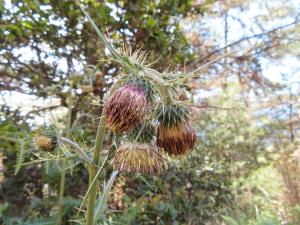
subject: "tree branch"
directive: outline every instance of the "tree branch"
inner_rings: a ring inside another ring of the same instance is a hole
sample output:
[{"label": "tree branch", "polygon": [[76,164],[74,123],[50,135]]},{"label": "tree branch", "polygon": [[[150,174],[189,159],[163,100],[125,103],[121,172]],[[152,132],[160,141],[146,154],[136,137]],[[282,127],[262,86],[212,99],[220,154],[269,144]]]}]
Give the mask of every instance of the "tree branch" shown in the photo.
[{"label": "tree branch", "polygon": [[287,28],[294,25],[298,24],[298,17],[296,17],[295,21],[291,23],[277,27],[271,30],[261,33],[256,34],[242,38],[227,45],[221,48],[217,49],[213,51],[207,55],[199,59],[200,62],[207,58],[208,58],[217,53],[235,45],[239,44],[241,42],[249,40],[254,38],[258,38],[262,36],[269,35],[269,34],[277,31],[283,29]]},{"label": "tree branch", "polygon": [[48,110],[52,110],[61,106],[62,106],[60,103],[59,105],[55,105],[41,108],[39,109],[33,110],[27,113],[27,115],[35,113],[35,114],[41,112]]}]

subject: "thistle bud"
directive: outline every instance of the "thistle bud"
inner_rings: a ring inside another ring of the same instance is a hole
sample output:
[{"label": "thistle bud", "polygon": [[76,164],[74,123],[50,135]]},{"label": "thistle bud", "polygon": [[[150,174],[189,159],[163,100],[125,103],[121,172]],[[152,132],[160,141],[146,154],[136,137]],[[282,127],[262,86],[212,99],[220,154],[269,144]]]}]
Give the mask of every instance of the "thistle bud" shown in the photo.
[{"label": "thistle bud", "polygon": [[157,134],[157,145],[165,150],[169,154],[175,156],[185,154],[189,150],[193,148],[196,142],[197,138],[195,133],[191,127],[188,118],[189,114],[188,109],[183,106],[179,105],[169,105],[164,108],[160,114],[159,119],[159,124]]},{"label": "thistle bud", "polygon": [[147,102],[146,97],[144,91],[140,86],[132,84],[127,84],[115,91],[109,98],[104,107],[106,119],[106,126],[110,128],[113,131],[123,133],[132,129],[140,123],[143,119],[146,113],[147,107]]},{"label": "thistle bud", "polygon": [[44,126],[36,131],[33,137],[33,143],[36,150],[38,150],[50,152],[54,150],[56,148],[57,144],[57,139],[56,135],[55,128],[51,126],[48,127]]},{"label": "thistle bud", "polygon": [[146,173],[150,174],[157,173],[163,171],[166,167],[165,161],[163,156],[158,152],[157,148],[153,145],[145,143],[132,142],[128,142],[123,144],[118,148],[112,161],[114,168],[119,171],[135,173]]}]

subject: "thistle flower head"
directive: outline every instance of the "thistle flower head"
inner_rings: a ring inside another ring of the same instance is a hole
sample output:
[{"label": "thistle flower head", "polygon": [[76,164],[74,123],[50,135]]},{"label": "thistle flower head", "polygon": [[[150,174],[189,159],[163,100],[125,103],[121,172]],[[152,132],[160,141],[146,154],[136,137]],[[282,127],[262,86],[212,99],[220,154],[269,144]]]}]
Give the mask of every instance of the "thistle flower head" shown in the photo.
[{"label": "thistle flower head", "polygon": [[150,174],[157,173],[163,171],[166,167],[165,161],[163,156],[158,151],[154,145],[149,144],[145,143],[131,142],[126,142],[118,148],[112,161],[113,165],[116,170],[121,171],[135,173],[146,173]]},{"label": "thistle flower head", "polygon": [[33,140],[34,148],[37,150],[46,151],[50,152],[54,150],[56,148],[57,144],[57,137],[55,129],[53,126],[44,126],[36,130],[36,131],[33,136]]},{"label": "thistle flower head", "polygon": [[187,108],[181,105],[169,105],[164,109],[162,111],[158,119],[159,123],[157,134],[157,145],[165,150],[169,154],[175,156],[185,154],[188,150],[193,148],[196,142],[197,138],[195,133],[191,127],[189,123],[188,116],[189,116]]},{"label": "thistle flower head", "polygon": [[122,133],[128,131],[132,129],[140,123],[143,119],[145,115],[147,108],[147,100],[145,94],[144,89],[139,86],[135,84],[126,84],[115,91],[109,98],[106,103],[104,107],[106,120],[106,126],[113,130],[113,131]]},{"label": "thistle flower head", "polygon": [[163,125],[164,124],[160,124],[158,128],[157,141],[158,146],[164,149],[168,154],[176,156],[179,155],[185,154],[188,150],[193,148],[196,142],[197,138],[195,133],[192,129],[188,121],[183,121],[172,127],[168,127]]}]

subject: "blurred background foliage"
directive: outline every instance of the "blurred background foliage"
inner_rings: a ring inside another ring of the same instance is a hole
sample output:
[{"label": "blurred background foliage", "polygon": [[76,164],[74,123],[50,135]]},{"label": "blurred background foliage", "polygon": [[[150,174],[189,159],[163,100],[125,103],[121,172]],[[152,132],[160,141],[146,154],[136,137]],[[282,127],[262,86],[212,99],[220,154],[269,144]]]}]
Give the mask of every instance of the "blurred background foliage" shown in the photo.
[{"label": "blurred background foliage", "polygon": [[[184,158],[170,160],[168,170],[160,175],[150,176],[120,175],[114,184],[108,199],[107,224],[179,224],[196,225],[209,224],[248,225],[286,224],[295,225],[300,223],[300,194],[299,99],[300,86],[299,73],[299,43],[300,38],[299,5],[293,0],[282,1],[230,0],[223,1],[205,0],[133,0],[129,1],[113,0],[106,1],[84,0],[83,4],[97,25],[103,29],[115,47],[122,50],[124,44],[131,45],[134,50],[147,50],[149,62],[156,61],[152,66],[161,71],[167,68],[171,70],[191,71],[225,54],[233,53],[195,74],[182,89],[188,91],[193,105],[193,125],[198,135],[198,147]],[[1,92],[0,137],[0,219],[3,224],[54,224],[60,169],[55,161],[20,166],[20,162],[29,162],[35,159],[30,141],[30,132],[39,125],[53,123],[63,130],[69,99],[72,95],[72,123],[71,136],[82,145],[93,144],[103,97],[121,68],[111,58],[92,28],[73,1],[32,1],[1,0],[0,5],[0,88]],[[79,164],[67,172],[63,224],[71,224],[70,220],[77,220],[77,210],[87,189],[88,175],[83,169],[84,165]],[[110,138],[108,134],[105,144],[109,146]]]}]

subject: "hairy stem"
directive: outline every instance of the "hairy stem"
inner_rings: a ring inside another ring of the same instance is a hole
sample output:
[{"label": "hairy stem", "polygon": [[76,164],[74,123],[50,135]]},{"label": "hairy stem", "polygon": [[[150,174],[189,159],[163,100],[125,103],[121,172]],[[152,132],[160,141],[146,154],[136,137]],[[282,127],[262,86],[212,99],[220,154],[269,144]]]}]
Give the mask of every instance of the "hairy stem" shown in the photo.
[{"label": "hairy stem", "polygon": [[88,200],[86,223],[88,225],[93,225],[94,215],[94,211],[97,194],[97,182],[93,182],[94,179],[96,175],[97,169],[96,165],[97,166],[101,165],[100,164],[100,155],[102,148],[106,128],[105,127],[105,123],[104,110],[102,110],[102,114],[99,122],[94,149],[93,160],[94,165],[90,165],[89,168],[89,185],[91,190],[90,193]]}]

